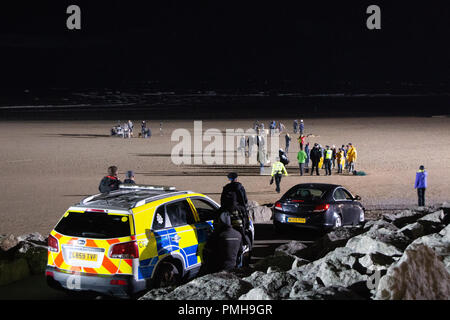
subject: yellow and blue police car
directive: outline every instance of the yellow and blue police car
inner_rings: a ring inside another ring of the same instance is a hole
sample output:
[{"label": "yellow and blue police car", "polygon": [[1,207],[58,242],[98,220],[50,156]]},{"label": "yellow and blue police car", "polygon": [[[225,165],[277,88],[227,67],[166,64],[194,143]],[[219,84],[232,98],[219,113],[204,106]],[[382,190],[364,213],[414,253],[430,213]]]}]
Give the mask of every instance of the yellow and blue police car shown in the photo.
[{"label": "yellow and blue police car", "polygon": [[[189,191],[178,191],[173,187],[133,185],[121,185],[120,189],[106,194],[99,194],[88,197],[67,210],[49,235],[48,242],[48,261],[46,271],[47,285],[57,289],[80,291],[92,291],[97,293],[122,297],[130,297],[149,288],[165,286],[179,283],[183,279],[189,279],[198,275],[203,259],[203,248],[209,235],[213,229],[213,222],[219,205],[213,200],[202,194]],[[250,220],[250,238],[253,242],[254,234],[253,225]]]}]

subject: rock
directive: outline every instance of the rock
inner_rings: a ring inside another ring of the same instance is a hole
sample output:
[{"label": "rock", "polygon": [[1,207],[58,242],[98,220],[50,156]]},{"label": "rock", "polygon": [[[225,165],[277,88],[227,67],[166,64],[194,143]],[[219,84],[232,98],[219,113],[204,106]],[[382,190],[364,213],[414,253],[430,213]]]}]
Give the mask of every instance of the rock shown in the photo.
[{"label": "rock", "polygon": [[294,241],[289,241],[289,242],[279,246],[274,250],[275,255],[284,254],[290,255],[294,255],[299,257],[302,258],[302,251],[308,247],[308,246],[301,242],[302,241],[298,241],[292,240]]},{"label": "rock", "polygon": [[316,289],[317,290],[302,292],[304,291],[293,292],[290,298],[298,300],[363,300],[363,298],[357,294],[347,288],[340,286],[332,286],[328,287],[324,287]]},{"label": "rock", "polygon": [[7,235],[1,235],[0,238],[0,250],[3,251],[7,251],[16,246],[19,242],[15,236],[11,234]]},{"label": "rock", "polygon": [[368,254],[358,259],[359,262],[363,267],[367,269],[366,275],[367,274],[371,275],[374,271],[378,271],[387,270],[391,264],[395,262],[397,260],[391,256],[387,256],[380,253],[371,253],[373,254]]},{"label": "rock", "polygon": [[444,225],[441,220],[441,215],[443,214],[443,210],[440,210],[433,213],[425,215],[425,216],[417,220],[417,222],[421,224],[423,226],[425,234],[437,233],[438,232],[443,229]]},{"label": "rock", "polygon": [[410,224],[416,222],[416,221],[427,213],[428,213],[428,209],[425,209],[421,211],[417,210],[416,211],[410,210],[405,210],[395,214],[385,214],[383,215],[383,219],[388,222],[393,223],[396,227],[401,228],[408,224]]},{"label": "rock", "polygon": [[269,295],[265,289],[263,288],[258,287],[258,288],[251,289],[249,292],[239,297],[239,300],[273,300],[273,297]]},{"label": "rock", "polygon": [[[236,300],[241,296],[248,292],[252,289],[252,285],[248,282],[242,280],[235,275],[225,271],[211,274],[196,278],[185,284],[179,286],[166,294],[163,294],[160,298],[164,300]],[[142,300],[146,300],[146,294],[140,299]],[[150,296],[154,298],[154,293]]]},{"label": "rock", "polygon": [[270,267],[277,267],[281,269],[282,270],[286,271],[291,269],[293,264],[296,260],[299,260],[299,258],[293,255],[287,254],[283,254],[277,253],[279,254],[269,256],[264,258],[264,259],[259,260],[258,262],[253,265],[254,269],[260,271],[265,271]]},{"label": "rock", "polygon": [[417,222],[416,222],[412,224],[409,224],[400,229],[399,232],[401,232],[406,236],[412,240],[414,240],[420,237],[425,235],[425,233],[423,225]]},{"label": "rock", "polygon": [[307,296],[312,294],[313,289],[313,285],[309,282],[303,280],[300,280],[296,281],[291,289],[289,296],[290,299],[302,299]]},{"label": "rock", "polygon": [[[391,245],[397,248],[402,251],[413,241],[403,233],[398,230],[399,229],[394,230],[390,227],[387,228],[378,226],[374,226],[367,232],[364,235],[368,236],[375,240],[379,241],[383,243]],[[396,226],[391,226],[394,227]]]},{"label": "rock", "polygon": [[450,274],[446,269],[443,263],[432,249],[424,245],[418,245],[407,248],[399,261],[391,266],[388,270],[386,275],[381,278],[376,292],[375,299],[380,300],[446,300],[450,299]]},{"label": "rock", "polygon": [[255,288],[260,288],[264,289],[264,292],[273,299],[284,299],[288,298],[292,287],[297,280],[293,275],[287,272],[274,272],[270,273],[256,272],[249,277],[241,279],[250,283]]},{"label": "rock", "polygon": [[269,222],[272,218],[272,211],[269,207],[265,206],[259,206],[257,202],[253,201],[248,201],[248,210],[249,214],[252,218],[254,223],[258,223]]},{"label": "rock", "polygon": [[388,256],[401,256],[402,252],[396,247],[390,244],[385,243],[379,240],[373,238],[365,234],[363,234],[352,238],[347,242],[346,247],[353,250],[354,252],[366,255],[366,254],[379,253]]},{"label": "rock", "polygon": [[424,245],[432,249],[436,254],[443,262],[449,273],[450,271],[450,225],[449,225],[443,229],[438,233],[427,235],[419,238],[414,241],[408,246],[407,250],[416,247],[420,245]]},{"label": "rock", "polygon": [[162,300],[165,295],[166,295],[175,289],[177,287],[167,287],[163,288],[159,288],[153,289],[149,291],[143,296],[138,299],[140,300]]},{"label": "rock", "polygon": [[346,247],[340,247],[328,253],[325,257],[310,263],[291,270],[290,273],[301,277],[299,279],[321,286],[331,286],[335,285],[347,287],[352,285],[358,282],[367,281],[367,275],[362,274],[358,271],[360,267],[357,260],[358,254]]},{"label": "rock", "polygon": [[353,237],[362,233],[363,229],[360,227],[354,227],[344,226],[335,229],[329,232],[322,237],[314,243],[312,247],[318,252],[316,258],[321,258],[331,251],[339,247],[345,246],[348,240]]}]

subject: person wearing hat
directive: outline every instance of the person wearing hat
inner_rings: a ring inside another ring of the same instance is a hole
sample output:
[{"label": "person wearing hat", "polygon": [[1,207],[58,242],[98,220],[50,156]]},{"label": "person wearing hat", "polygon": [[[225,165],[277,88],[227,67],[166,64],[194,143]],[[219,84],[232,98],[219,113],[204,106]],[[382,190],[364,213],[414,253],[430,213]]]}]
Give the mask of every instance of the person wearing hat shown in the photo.
[{"label": "person wearing hat", "polygon": [[232,172],[227,175],[227,177],[230,182],[226,185],[223,188],[220,201],[221,206],[218,212],[227,212],[230,214],[231,222],[234,228],[241,233],[244,244],[248,244],[250,241],[245,232],[249,226],[249,222],[247,206],[248,201],[245,189],[241,183],[237,181],[238,173]]},{"label": "person wearing hat", "polygon": [[[221,198],[221,206],[228,209],[232,206],[237,205],[246,208],[248,200],[245,189],[242,184],[238,180],[238,174],[234,172],[230,172],[227,176],[229,183],[223,187]],[[235,196],[230,195],[235,193]]]},{"label": "person wearing hat", "polygon": [[108,175],[102,178],[98,188],[101,193],[107,193],[111,191],[118,190],[119,186],[122,182],[117,178],[118,172],[118,168],[115,166],[111,166],[109,167],[108,168]]},{"label": "person wearing hat", "polygon": [[136,184],[135,181],[134,171],[133,171],[129,170],[131,171],[127,171],[126,175],[126,179],[122,182],[125,184]]},{"label": "person wearing hat", "polygon": [[425,206],[425,191],[427,187],[427,178],[428,174],[423,165],[419,166],[419,170],[416,174],[414,188],[417,189],[418,197],[418,206]]}]

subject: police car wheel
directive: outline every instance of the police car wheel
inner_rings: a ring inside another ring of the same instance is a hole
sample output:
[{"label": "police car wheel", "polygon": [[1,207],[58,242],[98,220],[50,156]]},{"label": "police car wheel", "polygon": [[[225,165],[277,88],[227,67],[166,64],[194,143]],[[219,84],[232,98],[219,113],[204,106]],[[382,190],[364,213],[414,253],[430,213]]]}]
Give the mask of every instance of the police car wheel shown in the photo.
[{"label": "police car wheel", "polygon": [[180,275],[178,270],[176,266],[173,264],[169,262],[163,262],[158,268],[157,274],[156,274],[155,278],[154,287],[157,288],[172,286],[179,284],[180,280]]}]

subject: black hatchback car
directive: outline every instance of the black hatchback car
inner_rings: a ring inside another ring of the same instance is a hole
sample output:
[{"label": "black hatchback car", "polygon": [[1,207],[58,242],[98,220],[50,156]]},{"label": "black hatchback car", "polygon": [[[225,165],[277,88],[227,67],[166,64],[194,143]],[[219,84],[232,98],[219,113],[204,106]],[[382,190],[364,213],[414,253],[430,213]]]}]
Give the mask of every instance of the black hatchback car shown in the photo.
[{"label": "black hatchback car", "polygon": [[273,223],[276,231],[280,231],[283,227],[290,226],[309,228],[324,230],[328,230],[345,225],[356,225],[364,222],[365,216],[365,209],[358,200],[362,200],[358,195],[354,196],[346,189],[340,185],[315,183],[305,183],[296,185],[290,189],[274,204],[273,211]]}]

